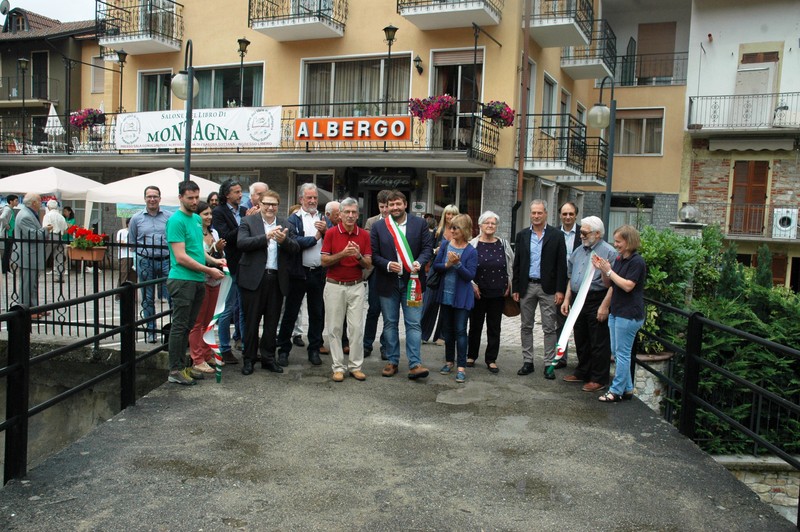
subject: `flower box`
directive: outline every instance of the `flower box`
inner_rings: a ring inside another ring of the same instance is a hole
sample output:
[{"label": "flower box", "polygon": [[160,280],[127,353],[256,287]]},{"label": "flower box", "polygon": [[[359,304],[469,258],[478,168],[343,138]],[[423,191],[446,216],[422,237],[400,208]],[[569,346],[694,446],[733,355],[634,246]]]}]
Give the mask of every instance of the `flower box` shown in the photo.
[{"label": "flower box", "polygon": [[107,247],[103,246],[95,246],[97,247],[85,248],[67,247],[70,260],[82,261],[97,262],[104,260]]}]

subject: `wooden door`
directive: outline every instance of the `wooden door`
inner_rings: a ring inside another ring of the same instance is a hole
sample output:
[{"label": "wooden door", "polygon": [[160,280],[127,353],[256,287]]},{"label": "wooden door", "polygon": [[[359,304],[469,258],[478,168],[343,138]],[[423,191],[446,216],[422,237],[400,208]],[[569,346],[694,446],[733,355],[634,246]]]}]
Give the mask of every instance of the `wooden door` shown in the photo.
[{"label": "wooden door", "polygon": [[763,235],[764,229],[764,219],[766,212],[767,186],[769,166],[769,161],[735,161],[729,223],[729,234]]}]

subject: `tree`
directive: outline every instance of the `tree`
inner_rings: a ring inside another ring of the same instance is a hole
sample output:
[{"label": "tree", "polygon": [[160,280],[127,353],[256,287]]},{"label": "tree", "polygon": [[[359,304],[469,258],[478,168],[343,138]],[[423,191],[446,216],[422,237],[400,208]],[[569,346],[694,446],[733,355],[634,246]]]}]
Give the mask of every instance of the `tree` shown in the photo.
[{"label": "tree", "polygon": [[742,267],[737,261],[737,247],[735,243],[731,243],[729,247],[723,255],[722,265],[719,282],[717,288],[717,295],[722,298],[730,300],[736,299],[742,295],[745,286],[744,273]]}]

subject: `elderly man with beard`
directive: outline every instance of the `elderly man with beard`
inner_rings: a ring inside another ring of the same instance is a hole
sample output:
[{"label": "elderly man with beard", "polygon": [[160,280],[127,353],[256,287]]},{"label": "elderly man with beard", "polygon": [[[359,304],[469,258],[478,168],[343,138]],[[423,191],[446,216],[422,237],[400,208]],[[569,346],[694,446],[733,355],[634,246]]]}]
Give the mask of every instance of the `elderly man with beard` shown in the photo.
[{"label": "elderly man with beard", "polygon": [[[583,383],[582,391],[595,392],[603,389],[608,385],[611,353],[610,346],[610,334],[607,322],[611,296],[611,292],[603,282],[601,270],[595,270],[589,282],[591,283],[585,302],[577,318],[574,328],[574,334],[578,364],[573,374],[563,377],[564,382]],[[568,274],[569,280],[565,299],[561,306],[561,313],[566,316],[570,309],[591,265],[591,258],[594,254],[612,263],[616,260],[617,251],[603,239],[605,229],[602,220],[594,215],[581,220],[579,233],[582,245],[571,253],[568,262]]]}]

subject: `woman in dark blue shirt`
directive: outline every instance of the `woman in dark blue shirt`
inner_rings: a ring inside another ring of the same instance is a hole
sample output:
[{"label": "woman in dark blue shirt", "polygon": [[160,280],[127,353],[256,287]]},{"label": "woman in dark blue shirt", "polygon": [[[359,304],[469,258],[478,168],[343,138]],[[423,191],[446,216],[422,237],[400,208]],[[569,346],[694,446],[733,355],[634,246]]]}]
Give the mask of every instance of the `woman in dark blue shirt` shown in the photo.
[{"label": "woman in dark blue shirt", "polygon": [[603,279],[606,286],[612,286],[612,292],[608,322],[610,331],[611,347],[616,363],[615,376],[608,392],[599,397],[600,402],[617,402],[633,398],[633,384],[630,370],[632,346],[637,333],[643,324],[645,318],[643,293],[646,276],[646,264],[637,251],[640,246],[639,232],[631,225],[623,225],[614,232],[614,246],[619,254],[613,266],[606,260],[594,255],[592,259],[594,266],[604,273]]}]

